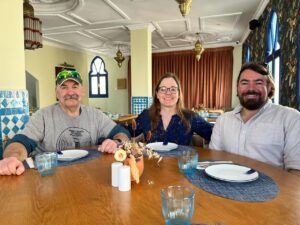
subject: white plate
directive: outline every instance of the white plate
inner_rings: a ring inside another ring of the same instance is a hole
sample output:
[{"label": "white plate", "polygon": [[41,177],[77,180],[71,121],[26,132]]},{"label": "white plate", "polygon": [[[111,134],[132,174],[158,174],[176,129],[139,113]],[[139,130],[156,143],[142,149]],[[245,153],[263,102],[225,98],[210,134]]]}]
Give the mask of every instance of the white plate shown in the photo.
[{"label": "white plate", "polygon": [[178,146],[176,143],[167,142],[169,143],[167,145],[163,145],[163,142],[153,142],[155,143],[150,143],[145,146],[154,149],[152,150],[163,152],[173,150],[179,147]]},{"label": "white plate", "polygon": [[61,161],[71,161],[82,158],[88,155],[89,154],[88,151],[84,150],[80,150],[76,149],[77,150],[66,150],[62,151],[61,150],[62,154],[58,154],[58,160]]},{"label": "white plate", "polygon": [[259,176],[258,172],[255,172],[251,174],[246,174],[246,171],[250,170],[252,168],[250,168],[243,166],[231,164],[220,164],[218,165],[214,165],[210,166],[205,169],[205,173],[209,176],[213,177],[213,178],[225,181],[232,182],[248,182],[256,180]]}]

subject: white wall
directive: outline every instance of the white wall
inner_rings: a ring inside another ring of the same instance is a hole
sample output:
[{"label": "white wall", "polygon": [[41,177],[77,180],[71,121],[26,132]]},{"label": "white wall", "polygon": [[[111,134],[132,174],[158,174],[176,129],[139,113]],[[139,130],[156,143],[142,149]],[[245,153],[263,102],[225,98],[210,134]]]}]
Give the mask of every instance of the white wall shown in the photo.
[{"label": "white wall", "polygon": [[[124,114],[128,113],[128,84],[126,89],[117,90],[117,79],[126,78],[128,83],[127,77],[128,65],[128,57],[123,63],[121,68],[117,67],[117,62],[112,58],[107,56],[99,55],[104,61],[108,73],[109,97],[107,98],[88,98],[88,74],[91,61],[97,55],[93,55],[59,48],[58,47],[48,46],[44,44],[44,48],[31,51],[25,51],[26,70],[36,78],[39,82],[39,91],[40,107],[43,107],[52,104],[56,101],[54,89],[55,89],[55,67],[64,62],[75,65],[76,69],[80,72],[83,77],[85,88],[86,86],[86,95],[83,102],[85,104],[100,108],[104,111],[109,111],[113,113],[117,113]],[[239,102],[236,96],[236,81],[242,62],[242,46],[236,46],[233,51],[233,70],[232,93],[232,107],[235,107]]]},{"label": "white wall", "polygon": [[238,105],[239,103],[239,101],[236,95],[237,94],[236,89],[236,81],[240,70],[242,65],[242,45],[238,45],[234,47],[233,54],[233,71],[232,88],[232,107],[234,107]]},{"label": "white wall", "polygon": [[[86,60],[87,56],[85,53],[73,51],[68,50],[51,46],[48,46],[44,44],[43,48],[34,50],[25,50],[25,68],[27,72],[28,72],[38,80],[39,84],[39,93],[40,107],[44,107],[56,102],[55,89],[55,66],[60,66],[58,65],[66,62],[75,66],[75,67],[81,75],[83,79],[84,86],[87,82]],[[84,104],[88,103],[86,95],[83,99]]]},{"label": "white wall", "polygon": [[96,55],[90,55],[86,53],[64,49],[44,44],[43,48],[32,51],[25,51],[25,66],[27,71],[39,81],[39,91],[40,107],[44,107],[56,102],[55,89],[55,66],[60,66],[58,65],[66,62],[75,66],[75,67],[82,76],[85,89],[85,96],[83,99],[83,104],[94,106],[100,108],[105,111],[110,111],[116,113],[128,113],[128,95],[127,93],[128,89],[117,90],[117,78],[127,78],[127,69],[128,59],[125,60],[121,68],[119,68],[116,61],[110,57],[98,55],[104,60],[108,74],[109,94],[109,98],[89,98],[88,89],[89,85],[88,76],[90,64],[92,60]]},{"label": "white wall", "polygon": [[[102,111],[108,111],[114,113],[124,114],[128,114],[128,83],[127,84],[126,89],[117,89],[117,79],[126,78],[127,83],[128,81],[127,77],[128,69],[128,57],[123,62],[121,68],[119,68],[116,61],[112,58],[103,55],[99,55],[104,61],[106,70],[108,73],[108,98],[88,98],[88,104],[97,108],[101,108]],[[88,55],[88,71],[91,62],[96,55]]]},{"label": "white wall", "polygon": [[23,0],[8,0],[10,1],[0,0],[0,26],[1,30],[0,41],[0,62],[1,68],[0,85],[0,89],[9,89],[16,90],[25,89],[26,84],[25,79],[24,47],[23,20]]},{"label": "white wall", "polygon": [[151,47],[152,45],[151,36],[151,32],[149,27],[140,29],[131,30],[130,34],[131,44],[131,72],[132,88],[131,90],[132,96],[139,96],[148,97],[152,96],[152,51]]}]

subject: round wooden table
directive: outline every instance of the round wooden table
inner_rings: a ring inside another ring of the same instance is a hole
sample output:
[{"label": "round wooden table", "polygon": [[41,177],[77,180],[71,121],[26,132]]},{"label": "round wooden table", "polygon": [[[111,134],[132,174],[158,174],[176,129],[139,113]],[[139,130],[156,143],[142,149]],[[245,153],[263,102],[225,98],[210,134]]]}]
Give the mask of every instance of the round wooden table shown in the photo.
[{"label": "round wooden table", "polygon": [[254,160],[228,153],[202,149],[199,149],[199,159],[230,160],[256,169],[263,172],[274,179],[280,188],[278,196],[272,200],[264,202],[240,202],[220,197],[206,192],[190,183],[179,171],[176,158],[164,158],[159,168],[153,160],[145,160],[145,169],[140,184],[132,183],[131,192],[121,192],[111,186],[111,164],[114,160],[112,155],[104,155],[95,159],[81,163],[57,168],[53,176],[41,177],[36,169],[27,170],[22,176],[0,176],[0,225],[26,225],[57,224],[82,225],[99,224],[152,225],[164,224],[161,208],[160,189],[170,185],[184,185],[192,187],[196,191],[195,198],[195,211],[192,219],[192,223],[210,223],[221,222],[227,225],[251,225],[300,224],[300,178],[290,173]]}]

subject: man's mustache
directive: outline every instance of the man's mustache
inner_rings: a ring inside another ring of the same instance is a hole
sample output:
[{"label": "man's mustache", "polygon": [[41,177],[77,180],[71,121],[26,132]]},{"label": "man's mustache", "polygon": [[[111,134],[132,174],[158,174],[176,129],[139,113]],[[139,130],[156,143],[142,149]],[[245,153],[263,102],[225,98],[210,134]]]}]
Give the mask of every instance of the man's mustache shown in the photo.
[{"label": "man's mustache", "polygon": [[243,96],[251,95],[255,95],[260,96],[260,93],[259,93],[255,91],[249,91],[245,93],[244,92]]},{"label": "man's mustache", "polygon": [[79,99],[79,95],[75,94],[71,94],[73,95],[66,95],[63,97],[65,101],[66,100],[73,99],[78,100]]}]

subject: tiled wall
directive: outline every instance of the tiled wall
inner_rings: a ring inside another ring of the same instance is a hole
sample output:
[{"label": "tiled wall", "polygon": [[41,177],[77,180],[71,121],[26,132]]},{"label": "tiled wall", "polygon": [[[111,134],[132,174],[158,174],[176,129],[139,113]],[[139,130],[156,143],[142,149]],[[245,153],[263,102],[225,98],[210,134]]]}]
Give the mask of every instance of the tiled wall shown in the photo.
[{"label": "tiled wall", "polygon": [[28,94],[27,90],[0,90],[0,129],[1,133],[0,138],[0,158],[2,158],[3,148],[3,142],[6,134],[10,140],[11,138],[22,129],[23,129],[29,118]]},{"label": "tiled wall", "polygon": [[131,101],[131,113],[134,114],[139,114],[145,109],[149,107],[152,103],[153,98],[151,97],[134,96],[132,96]]}]

